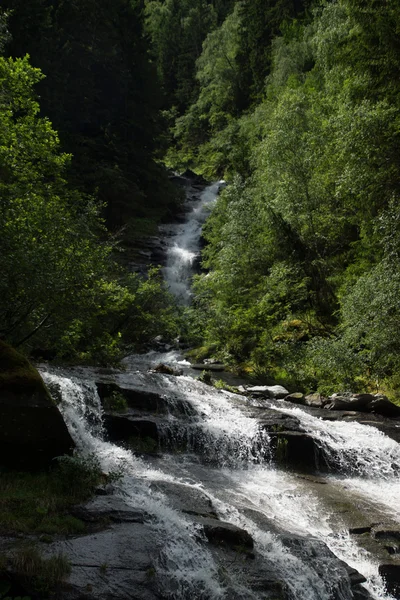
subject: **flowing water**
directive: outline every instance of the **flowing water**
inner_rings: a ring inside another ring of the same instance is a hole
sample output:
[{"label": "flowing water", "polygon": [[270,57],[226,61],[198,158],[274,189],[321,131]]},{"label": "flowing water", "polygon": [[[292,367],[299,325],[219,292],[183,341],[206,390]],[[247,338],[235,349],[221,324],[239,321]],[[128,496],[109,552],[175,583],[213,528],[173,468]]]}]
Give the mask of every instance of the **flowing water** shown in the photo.
[{"label": "flowing water", "polygon": [[194,203],[192,210],[188,213],[186,222],[178,226],[167,251],[167,263],[164,270],[164,274],[170,290],[182,304],[189,304],[191,297],[190,285],[194,262],[198,259],[200,251],[201,229],[209,213],[210,209],[215,202],[219,190],[223,182],[218,182],[207,187],[201,194],[199,200]]},{"label": "flowing water", "polygon": [[[242,400],[229,393],[215,390],[187,377],[172,378],[164,375],[151,375],[159,380],[166,397],[185,396],[193,409],[194,422],[189,423],[189,428],[197,424],[196,444],[187,437],[187,449],[183,455],[167,454],[151,463],[114,444],[104,441],[101,404],[90,371],[85,378],[52,372],[43,372],[43,376],[50,389],[57,389],[62,398],[61,411],[77,444],[84,452],[96,452],[105,471],[122,469],[125,474],[118,490],[133,507],[145,509],[152,517],[154,528],[163,543],[157,558],[158,577],[165,597],[180,600],[191,598],[214,600],[231,597],[220,580],[217,565],[197,526],[170,505],[168,497],[153,488],[156,482],[169,482],[200,490],[207,495],[220,518],[247,530],[253,537],[257,551],[271,568],[287,583],[289,597],[294,600],[350,600],[353,596],[340,568],[336,572],[329,561],[324,569],[314,565],[316,555],[321,552],[320,541],[324,542],[337,556],[362,573],[367,579],[366,587],[373,598],[389,600],[375,560],[368,552],[359,548],[347,531],[345,523],[333,523],[324,497],[295,474],[276,469],[269,461],[269,441],[255,420],[242,413]],[[390,514],[390,502],[386,503],[386,490],[381,484],[399,486],[392,471],[400,457],[398,446],[372,427],[337,422],[333,430],[319,419],[311,420],[307,414],[304,419],[311,433],[320,439],[327,451],[338,452],[338,444],[348,445],[362,453],[362,480],[357,472],[354,478],[347,477],[348,466],[353,463],[353,454],[345,451],[342,461],[345,477],[331,476],[327,478],[331,486],[345,489],[347,494],[370,498],[371,484],[373,491],[371,501],[378,503],[384,513]],[[293,552],[276,533],[283,530],[310,540],[312,544],[300,552]],[[235,585],[236,598],[251,599],[264,598],[238,581]],[[143,372],[123,373],[122,378],[146,379]],[[295,409],[297,417],[302,418],[301,409]],[[188,427],[185,419],[181,426],[184,432]],[[360,480],[366,482],[365,490],[359,484]],[[380,446],[384,451],[375,455]],[[365,449],[366,437],[370,442]],[[377,467],[381,470],[377,480]]]},{"label": "flowing water", "polygon": [[[156,390],[165,401],[168,410],[160,421],[160,447],[164,452],[156,457],[144,458],[105,440],[102,409],[95,382],[99,377],[94,370],[82,368],[68,371],[44,370],[42,374],[48,386],[61,400],[60,408],[76,444],[85,453],[96,453],[105,471],[121,470],[124,474],[117,491],[131,507],[144,509],[159,540],[155,561],[159,591],[163,598],[174,600],[260,600],[271,597],[249,583],[237,564],[226,569],[223,578],[217,556],[210,548],[199,525],[175,507],[161,485],[172,485],[206,496],[220,519],[247,530],[255,542],[255,560],[285,583],[287,600],[350,600],[354,598],[346,572],[326,548],[366,577],[364,586],[375,600],[391,600],[379,575],[377,559],[357,544],[350,534],[344,513],[333,516],[332,507],[339,497],[367,512],[400,522],[398,509],[400,458],[400,446],[372,427],[352,423],[323,421],[296,408],[270,407],[295,416],[305,430],[316,440],[327,460],[338,467],[340,473],[323,477],[316,481],[278,468],[271,463],[269,438],[247,406],[244,398],[209,387],[187,376],[174,377],[147,372],[147,367],[156,362],[179,362],[182,358],[173,351],[163,355],[154,352],[125,360],[126,371],[110,373],[109,379],[122,386],[135,385],[135,389]],[[190,298],[190,265],[198,251],[203,207],[214,201],[218,190],[217,183],[202,194],[198,211],[194,210],[172,244],[166,274],[171,289],[186,303]]]}]

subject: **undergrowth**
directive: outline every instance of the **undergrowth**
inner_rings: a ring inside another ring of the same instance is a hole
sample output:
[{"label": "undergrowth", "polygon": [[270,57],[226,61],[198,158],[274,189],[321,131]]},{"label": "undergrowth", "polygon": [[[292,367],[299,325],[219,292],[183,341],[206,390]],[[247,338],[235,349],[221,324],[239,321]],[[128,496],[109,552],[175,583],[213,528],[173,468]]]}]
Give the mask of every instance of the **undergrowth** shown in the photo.
[{"label": "undergrowth", "polygon": [[0,535],[17,533],[32,534],[63,535],[81,533],[85,528],[84,523],[70,514],[70,510],[73,505],[89,498],[97,485],[107,480],[107,476],[103,474],[98,460],[92,455],[85,457],[77,455],[72,457],[66,456],[56,460],[53,468],[48,472],[31,473],[27,472],[5,471],[0,471],[0,484],[1,488],[0,503]]}]

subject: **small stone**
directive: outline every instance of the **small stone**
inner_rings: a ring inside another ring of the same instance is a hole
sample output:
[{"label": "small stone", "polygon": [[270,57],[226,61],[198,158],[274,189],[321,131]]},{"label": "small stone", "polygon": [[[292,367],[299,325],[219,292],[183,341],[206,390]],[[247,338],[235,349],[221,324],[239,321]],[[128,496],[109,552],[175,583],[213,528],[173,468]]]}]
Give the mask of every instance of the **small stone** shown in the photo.
[{"label": "small stone", "polygon": [[320,394],[318,393],[313,393],[305,396],[305,404],[308,406],[319,408],[323,406],[323,400]]},{"label": "small stone", "polygon": [[279,399],[285,398],[290,392],[282,386],[278,385],[273,386],[252,386],[247,388],[247,391],[252,394],[253,393],[261,393],[267,397]]},{"label": "small stone", "polygon": [[290,394],[285,397],[284,400],[287,401],[297,404],[301,404],[301,405],[305,403],[305,398],[304,394],[299,392],[295,392],[295,393]]}]

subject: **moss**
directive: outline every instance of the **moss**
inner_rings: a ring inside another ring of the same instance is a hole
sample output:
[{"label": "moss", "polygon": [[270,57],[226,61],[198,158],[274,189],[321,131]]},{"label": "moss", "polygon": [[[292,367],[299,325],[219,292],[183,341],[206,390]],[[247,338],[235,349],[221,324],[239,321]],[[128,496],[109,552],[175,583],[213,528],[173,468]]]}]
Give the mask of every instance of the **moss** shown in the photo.
[{"label": "moss", "polygon": [[287,459],[288,451],[288,440],[282,437],[278,437],[277,439],[276,454],[276,460],[280,463],[285,463]]},{"label": "moss", "polygon": [[132,450],[138,453],[148,454],[152,454],[156,453],[158,449],[158,445],[157,441],[152,438],[148,436],[130,436],[127,442],[127,446]]},{"label": "moss", "polygon": [[38,371],[34,368],[24,356],[0,339],[0,390],[9,389],[14,392],[29,393],[34,393],[41,392],[45,394],[50,398],[49,394]]},{"label": "moss", "polygon": [[220,389],[228,391],[232,393],[238,393],[238,389],[235,387],[230,385],[221,379],[219,380],[214,380],[213,385],[216,389]]}]

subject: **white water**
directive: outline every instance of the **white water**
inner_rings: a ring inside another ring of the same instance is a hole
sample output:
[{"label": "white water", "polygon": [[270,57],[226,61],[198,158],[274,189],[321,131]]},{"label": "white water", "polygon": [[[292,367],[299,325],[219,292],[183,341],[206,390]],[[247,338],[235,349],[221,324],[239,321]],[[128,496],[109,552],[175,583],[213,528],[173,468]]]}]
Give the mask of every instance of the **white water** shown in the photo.
[{"label": "white water", "polygon": [[164,269],[164,275],[171,293],[183,304],[189,304],[191,297],[191,292],[190,287],[194,261],[199,256],[200,248],[200,241],[202,225],[206,219],[210,209],[216,199],[222,181],[209,186],[201,193],[200,198],[187,217],[187,221],[180,226],[171,243],[167,251],[167,263]]},{"label": "white water", "polygon": [[[332,523],[329,503],[324,496],[295,475],[274,468],[269,464],[268,436],[261,431],[256,419],[245,416],[241,406],[242,400],[226,392],[218,392],[187,377],[172,378],[156,375],[163,393],[173,405],[175,399],[184,397],[193,409],[191,417],[182,422],[171,413],[165,417],[162,428],[165,444],[170,440],[172,447],[186,447],[185,455],[171,455],[159,460],[157,468],[148,466],[144,460],[103,439],[102,411],[94,383],[86,378],[82,369],[83,379],[43,372],[46,383],[59,388],[63,399],[61,409],[73,437],[81,451],[97,453],[104,471],[123,470],[124,474],[118,490],[130,506],[146,510],[161,546],[154,558],[161,593],[171,600],[230,600],[229,592],[221,581],[218,567],[198,527],[182,514],[171,507],[167,497],[155,490],[152,482],[166,481],[202,490],[210,499],[220,518],[247,530],[253,536],[256,551],[287,585],[291,600],[331,600],[334,589],[339,600],[351,600],[352,594],[339,566],[335,567],[328,561],[325,568],[316,569],[314,563],[323,542],[340,558],[355,568],[367,578],[365,586],[375,600],[391,600],[378,573],[378,564],[370,554],[360,548],[348,533],[344,522]],[[373,428],[355,423],[327,422],[311,416],[297,408],[290,409],[283,405],[281,411],[295,415],[321,447],[328,461],[339,465],[344,475],[329,476],[327,485],[346,498],[358,498],[379,510],[383,520],[387,517],[399,521],[398,502],[400,495],[400,484],[396,477],[400,469],[400,450],[397,444]],[[215,201],[219,183],[203,191],[200,202],[179,230],[170,247],[165,275],[171,290],[184,305],[190,302],[190,282],[193,262],[198,254],[201,229],[209,205]],[[180,356],[172,351],[162,355],[152,352],[141,357],[128,358],[125,362],[129,371],[120,376],[125,383],[131,376],[137,384],[146,385],[145,366],[161,362],[175,364]],[[308,538],[312,536],[310,556],[302,556],[290,551],[274,531],[274,527]],[[236,599],[259,600],[265,596],[247,588],[231,565],[230,580],[235,583]],[[213,466],[206,467],[198,460],[198,456]],[[256,509],[258,517],[251,515]]]},{"label": "white water", "polygon": [[185,600],[190,597],[199,600],[218,600],[224,597],[222,588],[218,580],[216,564],[206,546],[197,541],[200,534],[197,527],[191,523],[181,514],[173,510],[163,496],[150,488],[149,476],[151,472],[143,461],[130,452],[103,440],[98,427],[92,427],[86,408],[89,405],[97,423],[101,416],[100,401],[94,384],[83,383],[73,378],[64,377],[43,371],[41,376],[49,387],[56,385],[61,392],[62,401],[59,407],[77,447],[85,453],[94,453],[98,458],[105,472],[123,470],[124,476],[118,488],[125,502],[136,508],[141,508],[153,517],[153,526],[160,538],[161,548],[155,559],[162,593],[174,600]]},{"label": "white water", "polygon": [[374,427],[353,422],[324,420],[313,416],[298,408],[289,408],[282,402],[282,407],[270,406],[275,410],[298,417],[303,428],[312,436],[323,451],[327,462],[338,465],[341,471],[373,479],[384,480],[391,479],[395,482],[400,472],[400,445]]},{"label": "white water", "polygon": [[[335,588],[338,598],[350,600],[351,593],[340,569],[335,573],[331,569],[323,576],[313,568],[313,556],[303,557],[291,553],[274,533],[265,529],[246,513],[246,508],[255,509],[281,528],[293,533],[323,541],[337,556],[361,572],[368,580],[366,586],[375,600],[390,600],[378,571],[378,565],[367,552],[359,548],[341,523],[332,526],[329,510],[321,499],[294,475],[280,471],[262,462],[268,452],[268,437],[261,438],[256,420],[245,416],[239,407],[232,405],[232,395],[226,392],[218,392],[185,377],[174,379],[160,376],[166,395],[185,392],[195,411],[201,418],[203,436],[200,443],[211,446],[211,454],[218,454],[219,469],[201,467],[188,455],[178,462],[175,457],[169,457],[157,470],[129,452],[102,439],[101,409],[95,386],[90,382],[48,373],[42,374],[49,387],[58,386],[63,399],[61,409],[77,445],[85,452],[96,452],[105,471],[123,469],[125,475],[120,485],[120,492],[132,507],[144,509],[153,518],[153,526],[161,541],[161,550],[154,560],[163,594],[174,600],[185,600],[192,597],[201,600],[230,600],[219,579],[217,566],[198,528],[181,514],[171,508],[163,495],[151,488],[151,482],[168,481],[199,488],[208,495],[221,518],[249,531],[255,541],[256,549],[287,584],[294,600],[329,600]],[[304,421],[313,435],[319,436],[327,448],[338,443],[360,449],[365,440],[364,426],[353,427],[353,423],[341,423],[340,432],[325,430],[326,423],[305,416]],[[358,490],[368,496],[371,488],[360,489],[361,479],[331,477],[331,481],[337,485]],[[375,485],[372,500],[384,506],[383,497],[388,491]],[[395,448],[381,433],[377,438],[383,447],[392,451],[388,460],[392,460]],[[258,595],[244,587],[240,593],[244,600],[259,599]],[[371,454],[369,461],[364,457],[362,467],[374,461]],[[379,433],[366,427],[370,438]],[[300,409],[293,409],[299,419]],[[385,458],[378,453],[378,462]],[[265,448],[257,454],[260,444]],[[223,468],[224,463],[234,468]],[[242,585],[237,581],[236,590]],[[385,473],[390,471],[386,464]]]}]

